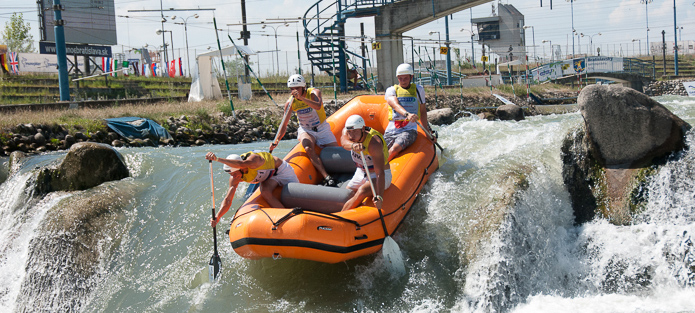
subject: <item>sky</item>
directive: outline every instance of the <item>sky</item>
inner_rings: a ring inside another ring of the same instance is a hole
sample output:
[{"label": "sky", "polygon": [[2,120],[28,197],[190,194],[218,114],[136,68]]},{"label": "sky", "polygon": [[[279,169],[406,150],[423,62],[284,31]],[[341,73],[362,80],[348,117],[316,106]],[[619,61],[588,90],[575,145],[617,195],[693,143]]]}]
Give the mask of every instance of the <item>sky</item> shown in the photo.
[{"label": "sky", "polygon": [[[513,4],[525,17],[525,24],[534,27],[526,31],[526,41],[530,53],[541,57],[550,53],[549,44],[560,45],[563,52],[572,51],[572,18],[576,32],[586,34],[583,38],[575,38],[575,52],[587,52],[591,41],[593,51],[600,47],[604,56],[622,50],[623,55],[631,55],[638,52],[641,44],[642,53],[646,54],[647,30],[647,19],[645,7],[648,11],[649,42],[661,42],[661,31],[666,30],[666,41],[674,41],[674,0],[654,0],[646,4],[639,0],[575,0],[571,3],[567,0],[554,0],[552,11],[549,0],[503,0],[503,4]],[[171,23],[171,15],[177,15],[176,22],[197,13],[200,17],[187,19],[188,30],[187,34],[190,57],[217,47],[214,28],[212,11],[166,12],[168,8],[184,9],[213,8],[223,47],[231,45],[226,35],[230,34],[237,44],[242,44],[238,39],[242,27],[228,24],[241,24],[241,0],[161,0],[168,22],[163,27],[172,31],[175,56],[186,58],[186,33],[183,26]],[[274,30],[269,27],[262,29],[260,25],[248,25],[251,35],[249,46],[260,53],[251,57],[253,69],[263,75],[269,72],[293,73],[298,64],[296,33],[300,34],[300,48],[302,68],[305,72],[309,67],[304,51],[303,29],[299,22],[288,25],[270,24],[276,26],[278,53],[273,52],[276,44]],[[161,28],[159,12],[129,12],[129,10],[160,10],[160,0],[112,0],[115,1],[118,45],[112,48],[114,52],[125,52],[131,49],[146,46],[161,46],[162,36],[156,34],[156,30]],[[297,0],[246,0],[247,23],[275,22],[279,19],[295,19],[303,15],[315,1]],[[474,18],[491,16],[491,2],[450,15],[449,27],[450,39],[465,55],[470,55],[470,33],[461,29],[470,29],[471,11]],[[13,12],[23,13],[25,20],[31,25],[31,34],[36,41],[40,38],[36,5],[34,1],[0,0],[0,24],[4,28]],[[675,0],[680,40],[695,40],[695,0]],[[435,47],[440,35],[443,42],[446,33],[444,17],[403,34],[415,38],[417,45]],[[360,36],[360,23],[364,23],[365,35],[374,39],[374,23],[372,17],[348,19],[346,26],[346,36]],[[351,40],[347,43],[349,49],[359,53],[359,42]],[[481,53],[479,45],[475,45],[477,60]],[[166,41],[170,42],[170,35],[166,33]],[[430,31],[441,32],[430,35]]]}]

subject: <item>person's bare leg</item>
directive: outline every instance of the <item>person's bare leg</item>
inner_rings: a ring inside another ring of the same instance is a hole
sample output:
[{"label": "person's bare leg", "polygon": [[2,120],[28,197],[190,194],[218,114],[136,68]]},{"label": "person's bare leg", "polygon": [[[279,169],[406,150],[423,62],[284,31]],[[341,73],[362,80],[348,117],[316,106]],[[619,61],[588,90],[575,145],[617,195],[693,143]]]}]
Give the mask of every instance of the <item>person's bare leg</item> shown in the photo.
[{"label": "person's bare leg", "polygon": [[404,149],[400,144],[394,143],[392,147],[389,150],[389,154],[388,161],[390,161]]},{"label": "person's bare leg", "polygon": [[261,194],[271,208],[283,208],[284,206],[280,201],[273,196],[273,191],[279,184],[278,182],[272,179],[268,179],[260,183],[260,188]]},{"label": "person's bare leg", "polygon": [[354,190],[352,196],[344,205],[341,211],[343,211],[355,208],[355,207],[371,194],[371,192],[368,181],[363,184],[355,191]]},{"label": "person's bare leg", "polygon": [[305,133],[301,135],[300,141],[306,152],[312,164],[319,174],[324,178],[328,175],[319,157],[316,152],[315,145],[315,139],[311,136]]}]

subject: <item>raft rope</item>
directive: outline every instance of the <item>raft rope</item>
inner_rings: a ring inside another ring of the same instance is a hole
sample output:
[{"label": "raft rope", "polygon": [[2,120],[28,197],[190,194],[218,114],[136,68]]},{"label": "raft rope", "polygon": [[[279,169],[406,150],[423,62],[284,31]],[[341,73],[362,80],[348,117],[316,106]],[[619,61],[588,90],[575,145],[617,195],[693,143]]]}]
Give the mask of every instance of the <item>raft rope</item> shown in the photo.
[{"label": "raft rope", "polygon": [[[358,230],[362,227],[381,220],[381,218],[377,218],[364,224],[360,224],[356,221],[344,218],[340,216],[330,213],[326,213],[315,211],[306,210],[299,207],[294,208],[289,212],[277,221],[273,221],[270,215],[262,208],[257,208],[239,215],[237,214],[241,208],[240,206],[236,211],[235,216],[230,224],[233,224],[236,219],[253,212],[259,210],[264,213],[274,226],[273,227],[273,231],[278,226],[291,218],[302,214],[306,214],[318,217],[345,222],[355,225],[357,230]],[[416,189],[420,189],[425,178],[429,174],[429,169],[432,165],[436,157],[437,157],[435,152],[429,164],[424,170]],[[413,192],[405,202],[398,206],[402,210],[406,208],[406,204],[418,195]],[[394,230],[391,233],[395,232],[406,218],[404,217]],[[383,215],[385,217],[390,216],[398,211],[396,210]],[[436,153],[436,147],[433,143],[433,148]]]}]

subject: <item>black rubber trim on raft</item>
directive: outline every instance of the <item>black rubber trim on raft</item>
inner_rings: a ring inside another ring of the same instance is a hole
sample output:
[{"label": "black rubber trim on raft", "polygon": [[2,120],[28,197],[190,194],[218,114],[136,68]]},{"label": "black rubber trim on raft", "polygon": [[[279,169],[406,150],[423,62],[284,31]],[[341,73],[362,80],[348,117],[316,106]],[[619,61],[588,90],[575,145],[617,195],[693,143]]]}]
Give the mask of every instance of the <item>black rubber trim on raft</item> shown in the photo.
[{"label": "black rubber trim on raft", "polygon": [[235,249],[248,245],[272,246],[289,247],[298,247],[314,249],[328,252],[346,254],[369,248],[383,244],[384,238],[382,238],[352,246],[345,247],[325,244],[317,242],[303,240],[283,239],[246,238],[243,238],[231,243],[232,247]]}]

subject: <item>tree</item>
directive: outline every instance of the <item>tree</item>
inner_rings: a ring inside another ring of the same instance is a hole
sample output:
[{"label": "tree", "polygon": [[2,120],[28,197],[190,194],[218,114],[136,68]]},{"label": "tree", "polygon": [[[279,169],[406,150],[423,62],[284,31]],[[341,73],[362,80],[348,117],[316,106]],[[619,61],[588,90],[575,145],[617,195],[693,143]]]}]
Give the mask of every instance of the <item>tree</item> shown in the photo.
[{"label": "tree", "polygon": [[3,42],[8,46],[8,50],[12,52],[22,52],[20,53],[34,52],[34,45],[33,36],[29,33],[31,28],[28,22],[24,23],[23,14],[21,13],[13,13],[9,21],[5,23],[5,27],[1,33]]},{"label": "tree", "polygon": [[[234,59],[227,61],[225,61],[225,67],[229,76],[235,76],[240,74],[243,75],[246,66],[242,58],[235,58]],[[249,65],[253,65],[254,63],[250,61],[249,60]]]}]

